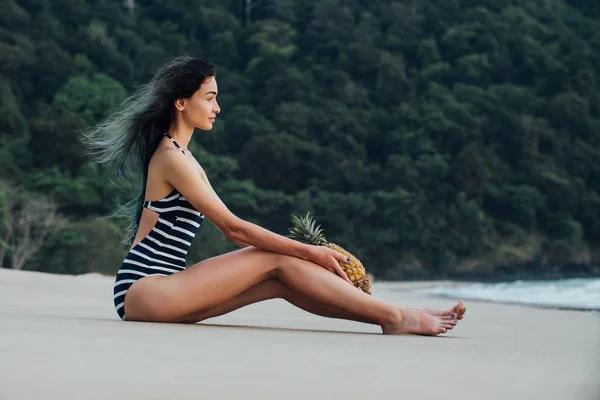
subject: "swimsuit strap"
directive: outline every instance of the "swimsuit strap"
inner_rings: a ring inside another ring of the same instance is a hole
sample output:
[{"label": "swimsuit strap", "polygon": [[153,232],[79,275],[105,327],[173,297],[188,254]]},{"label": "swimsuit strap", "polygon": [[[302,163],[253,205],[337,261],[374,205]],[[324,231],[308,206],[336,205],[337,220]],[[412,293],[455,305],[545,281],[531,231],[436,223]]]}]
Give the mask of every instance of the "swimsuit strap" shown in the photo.
[{"label": "swimsuit strap", "polygon": [[185,154],[185,152],[177,142],[167,133],[165,133],[165,137],[166,135],[176,146],[178,148],[182,151],[183,154]]},{"label": "swimsuit strap", "polygon": [[[180,149],[185,156],[185,152],[177,142],[167,133],[165,133],[165,137],[166,135],[176,146],[176,147]],[[144,201],[143,203],[143,207],[148,207],[151,205],[151,201]]]}]

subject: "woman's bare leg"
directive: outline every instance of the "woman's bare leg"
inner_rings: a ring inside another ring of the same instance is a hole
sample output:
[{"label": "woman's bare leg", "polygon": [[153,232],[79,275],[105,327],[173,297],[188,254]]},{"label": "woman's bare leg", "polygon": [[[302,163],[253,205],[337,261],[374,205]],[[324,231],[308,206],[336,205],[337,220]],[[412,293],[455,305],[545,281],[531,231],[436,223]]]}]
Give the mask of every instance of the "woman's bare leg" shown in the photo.
[{"label": "woman's bare leg", "polygon": [[125,310],[128,320],[171,322],[182,322],[199,313],[206,312],[213,308],[223,304],[250,288],[270,279],[276,278],[291,290],[309,298],[313,301],[331,307],[341,309],[365,321],[372,321],[381,326],[384,333],[412,333],[434,335],[445,332],[456,323],[453,318],[431,316],[421,312],[401,308],[366,294],[347,283],[334,274],[311,262],[249,247],[203,261],[181,272],[165,277],[150,277],[141,279],[131,286],[125,300]]},{"label": "woman's bare leg", "polygon": [[365,320],[359,315],[355,315],[341,309],[321,304],[292,291],[276,279],[270,279],[246,290],[228,301],[209,310],[195,314],[185,321],[187,323],[194,323],[218,316],[226,314],[248,305],[271,299],[281,298],[297,307],[316,315],[332,318],[351,320],[367,323],[375,324],[375,321]]},{"label": "woman's bare leg", "polygon": [[[355,315],[341,309],[324,305],[292,291],[276,279],[271,279],[250,288],[226,302],[209,310],[198,313],[192,316],[184,322],[189,323],[196,323],[211,318],[226,314],[248,305],[271,299],[280,298],[310,313],[324,317],[351,320],[366,323],[375,324],[375,321],[365,320],[361,316]],[[457,320],[461,320],[466,309],[463,302],[459,301],[455,306],[447,310],[408,308],[417,311],[421,311],[431,315],[440,316],[452,316],[456,315]]]}]

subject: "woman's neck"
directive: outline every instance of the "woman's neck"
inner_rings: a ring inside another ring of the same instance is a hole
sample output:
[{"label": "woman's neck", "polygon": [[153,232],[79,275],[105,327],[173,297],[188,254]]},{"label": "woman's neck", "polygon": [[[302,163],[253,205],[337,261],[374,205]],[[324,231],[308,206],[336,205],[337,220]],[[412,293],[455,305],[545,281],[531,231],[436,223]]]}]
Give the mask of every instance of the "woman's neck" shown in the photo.
[{"label": "woman's neck", "polygon": [[179,127],[175,123],[170,126],[167,132],[179,145],[184,151],[188,152],[188,145],[190,141],[193,134],[194,130],[193,128],[189,128]]}]

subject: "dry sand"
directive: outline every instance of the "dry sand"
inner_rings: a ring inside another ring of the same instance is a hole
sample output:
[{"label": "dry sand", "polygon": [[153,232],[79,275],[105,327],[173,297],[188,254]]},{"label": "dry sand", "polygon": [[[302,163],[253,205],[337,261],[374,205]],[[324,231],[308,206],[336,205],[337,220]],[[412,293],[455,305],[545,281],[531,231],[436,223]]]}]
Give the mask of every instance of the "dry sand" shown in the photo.
[{"label": "dry sand", "polygon": [[[280,300],[265,302],[195,325],[124,322],[118,319],[112,307],[112,278],[96,275],[66,276],[0,269],[0,400],[57,399],[345,399],[525,399],[600,400],[600,316],[596,313],[532,308],[469,301],[467,317],[450,333],[436,338],[414,336],[381,336],[377,327],[353,322],[317,317],[297,309]],[[376,282],[373,295],[407,306],[445,307],[451,304],[450,300],[423,297],[407,292],[418,284],[395,284]]]}]

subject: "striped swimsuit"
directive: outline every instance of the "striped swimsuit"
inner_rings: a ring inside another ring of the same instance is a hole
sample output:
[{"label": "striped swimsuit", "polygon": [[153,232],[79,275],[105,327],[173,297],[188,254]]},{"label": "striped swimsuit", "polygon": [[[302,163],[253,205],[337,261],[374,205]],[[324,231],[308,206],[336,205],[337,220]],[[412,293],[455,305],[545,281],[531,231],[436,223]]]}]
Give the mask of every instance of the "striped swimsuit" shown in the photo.
[{"label": "striped swimsuit", "polygon": [[[127,291],[134,282],[141,278],[154,275],[167,276],[185,269],[187,253],[196,232],[204,220],[204,215],[194,208],[175,188],[169,195],[163,199],[155,201],[145,201],[143,206],[159,214],[159,218],[151,231],[129,251],[120,267],[115,279],[113,293],[116,312],[122,320],[126,320],[124,309],[124,299]],[[167,134],[173,143],[183,152],[180,146]]]}]

